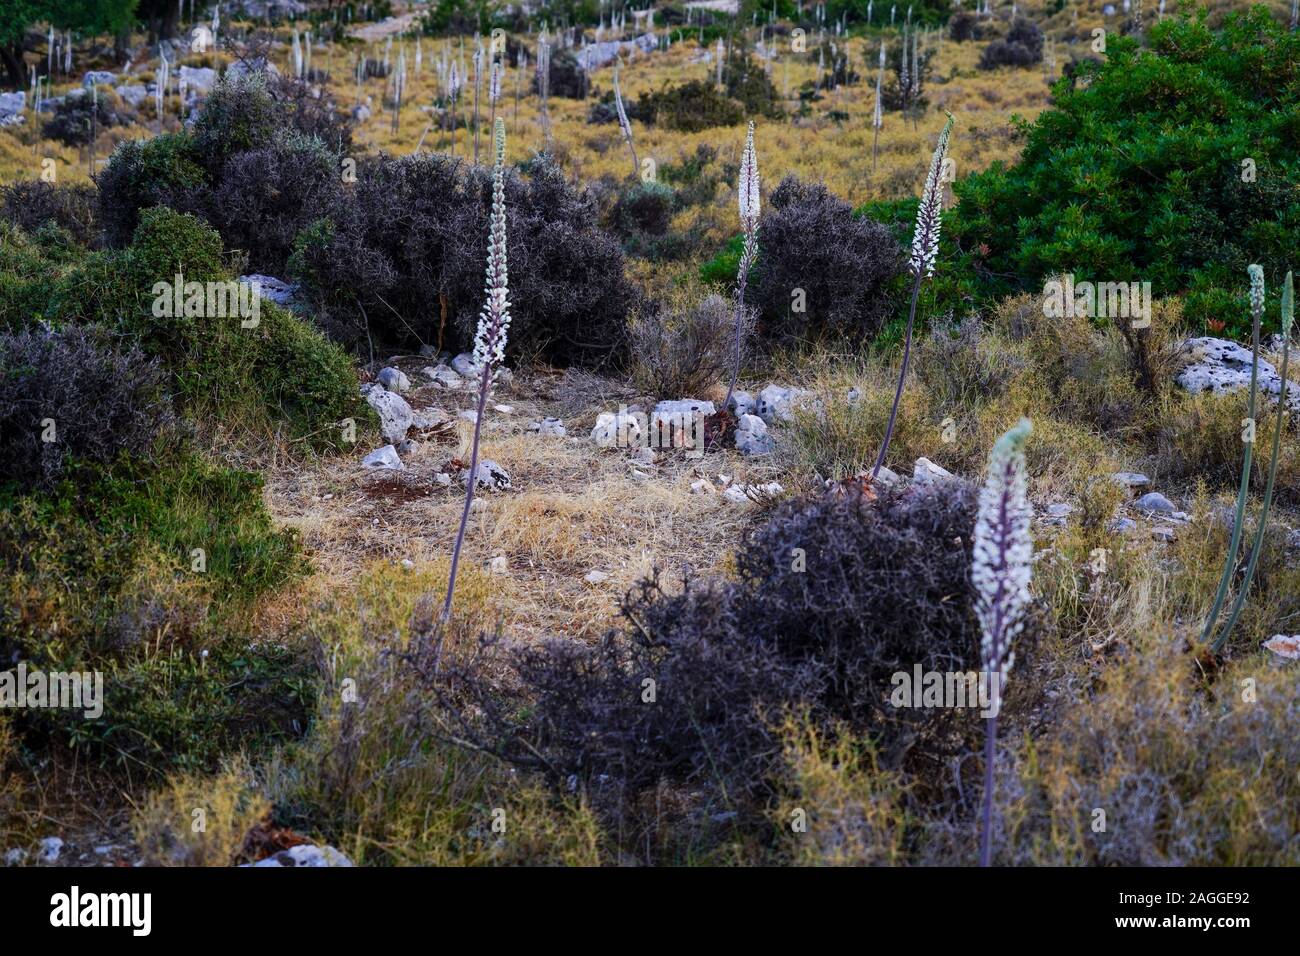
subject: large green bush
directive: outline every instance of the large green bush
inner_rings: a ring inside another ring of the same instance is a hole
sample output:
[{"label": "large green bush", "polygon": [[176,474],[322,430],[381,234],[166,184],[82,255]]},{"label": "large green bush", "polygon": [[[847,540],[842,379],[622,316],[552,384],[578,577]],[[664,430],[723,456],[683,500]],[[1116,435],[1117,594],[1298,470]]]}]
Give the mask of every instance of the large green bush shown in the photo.
[{"label": "large green bush", "polygon": [[957,183],[958,203],[949,233],[982,297],[1023,289],[1041,290],[1044,277],[1060,271],[1096,281],[1151,281],[1155,296],[1183,295],[1192,324],[1216,319],[1238,334],[1248,327],[1242,277],[1249,262],[1261,262],[1275,291],[1285,270],[1293,267],[1300,206],[1300,34],[1285,31],[1263,7],[1228,17],[1216,33],[1203,16],[1170,18],[1151,26],[1146,49],[1133,38],[1109,36],[1105,62],[1084,66],[1085,84],[1057,83],[1054,107],[1023,127],[1026,139],[1021,159],[1008,169],[1000,164]]}]

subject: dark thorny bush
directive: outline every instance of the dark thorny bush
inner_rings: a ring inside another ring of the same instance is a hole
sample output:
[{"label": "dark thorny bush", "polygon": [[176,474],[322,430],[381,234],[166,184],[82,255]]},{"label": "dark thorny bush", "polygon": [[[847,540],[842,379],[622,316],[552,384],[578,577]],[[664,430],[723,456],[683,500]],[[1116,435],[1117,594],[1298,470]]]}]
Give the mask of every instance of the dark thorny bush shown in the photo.
[{"label": "dark thorny bush", "polygon": [[[581,100],[587,97],[590,84],[585,72],[581,69],[574,53],[568,49],[552,50],[550,62],[548,95]],[[532,79],[533,92],[537,93],[538,79],[535,70]]]},{"label": "dark thorny bush", "polygon": [[[733,301],[715,293],[681,305],[655,302],[643,305],[629,321],[631,351],[635,360],[634,374],[637,384],[659,397],[669,399],[702,395],[721,380],[732,358],[735,316]],[[753,323],[752,312],[748,309],[742,319],[750,327]]]},{"label": "dark thorny bush", "polygon": [[964,42],[974,40],[979,40],[983,38],[983,32],[975,15],[964,10],[960,10],[953,14],[949,21],[949,37],[956,42]]},{"label": "dark thorny bush", "polygon": [[[402,158],[380,157],[359,166],[357,183],[334,216],[316,223],[300,235],[291,265],[330,334],[353,347],[375,340],[397,345],[432,344],[462,348],[470,346],[481,306],[492,173],[487,168],[470,169],[446,155],[427,154]],[[623,254],[616,238],[600,229],[594,197],[573,188],[555,166],[544,158],[532,163],[528,179],[508,170],[506,186],[508,251],[513,322],[509,345],[512,355],[541,354],[557,364],[596,365],[623,352],[626,316],[634,296],[623,269]]]},{"label": "dark thorny bush", "polygon": [[329,213],[341,188],[340,151],[350,143],[350,128],[332,102],[308,96],[299,82],[254,71],[223,77],[205,100],[191,131],[120,145],[99,180],[101,218],[108,244],[121,247],[130,241],[143,207],[163,205],[202,217],[219,230],[228,248],[245,250],[255,269],[282,274],[295,235],[313,220]]},{"label": "dark thorny bush", "polygon": [[674,206],[674,195],[672,189],[657,182],[639,182],[621,193],[614,210],[614,221],[621,235],[626,235],[639,232],[661,237],[670,227]]},{"label": "dark thorny bush", "polygon": [[293,247],[294,238],[311,221],[335,207],[342,192],[336,157],[318,139],[292,133],[274,136],[268,143],[233,155],[225,165],[213,191],[212,218],[226,245],[248,251],[251,270],[273,274],[282,272]]},{"label": "dark thorny bush", "polygon": [[746,53],[734,53],[723,65],[723,83],[727,96],[741,104],[745,115],[751,117],[760,115],[776,119],[784,115],[780,105],[780,95],[771,81],[763,66]]},{"label": "dark thorny bush", "polygon": [[983,52],[978,67],[987,70],[1002,66],[1026,66],[1041,62],[1043,54],[1043,35],[1041,29],[1029,19],[1017,18],[1012,25],[1005,39],[992,42]]},{"label": "dark thorny bush", "polygon": [[44,123],[42,133],[44,137],[57,140],[67,146],[83,146],[91,142],[92,112],[97,132],[113,127],[129,125],[135,121],[137,115],[109,88],[99,89],[95,104],[88,88],[82,88],[64,96],[56,106],[52,118]]},{"label": "dark thorny bush", "polygon": [[[1300,227],[1300,168],[1294,163],[1300,140],[1300,37],[1275,23],[1264,8],[1248,13],[1227,15],[1220,30],[1212,30],[1204,18],[1169,17],[1149,27],[1146,49],[1125,36],[1109,39],[1105,63],[1086,68],[1092,82],[1054,90],[1054,106],[1024,128],[1025,145],[1015,166],[996,166],[957,182],[950,247],[965,251],[982,298],[991,299],[1013,291],[1040,291],[1048,275],[1070,272],[1093,281],[1151,281],[1154,297],[1185,296],[1185,315],[1226,323],[1229,334],[1249,334],[1242,279],[1249,263],[1263,263],[1270,297],[1276,296]],[[1079,275],[1079,263],[1088,263],[1088,276]]]},{"label": "dark thorny bush", "polygon": [[[849,204],[830,193],[824,185],[804,183],[788,175],[772,194],[760,220],[760,251],[745,299],[760,312],[760,335],[770,340],[810,340],[829,333],[870,336],[879,330],[889,311],[889,284],[902,268],[901,248],[885,227],[866,218],[855,217]],[[800,305],[797,290],[802,290],[804,311],[794,311]]]},{"label": "dark thorny bush", "polygon": [[128,140],[119,144],[97,181],[99,193],[99,219],[107,244],[116,247],[128,245],[139,223],[141,210],[163,204],[180,212],[199,212],[207,207],[205,192],[206,179],[199,155],[191,138],[184,134],[165,134],[145,140]]},{"label": "dark thorny bush", "polygon": [[38,180],[24,180],[0,187],[0,218],[34,235],[42,225],[52,222],[69,233],[75,240],[84,246],[90,245],[94,239],[95,221],[95,191],[92,187],[77,185],[56,185]]},{"label": "dark thorny bush", "polygon": [[512,654],[511,679],[481,683],[474,697],[487,715],[485,731],[497,751],[548,771],[562,782],[571,774],[588,783],[596,800],[627,800],[663,781],[706,792],[709,802],[761,801],[771,785],[781,750],[772,726],[793,710],[824,726],[839,722],[876,738],[888,765],[909,767],[932,780],[947,772],[941,758],[964,750],[983,729],[970,712],[943,708],[905,709],[889,705],[896,672],[978,670],[979,627],[971,608],[970,549],[977,495],[974,487],[954,482],[865,500],[860,494],[783,504],[738,552],[735,581],[685,581],[680,593],[647,579],[623,604],[627,625],[591,647],[567,640],[528,646]]},{"label": "dark thorny bush", "polygon": [[170,429],[174,420],[164,392],[165,375],[157,361],[147,359],[138,347],[119,347],[105,333],[70,327],[58,333],[39,330],[0,333],[0,481],[16,483],[19,490],[52,486],[63,474],[69,460],[108,464],[120,454],[145,455]]},{"label": "dark thorny bush", "polygon": [[717,126],[732,126],[741,122],[745,115],[743,107],[732,99],[718,92],[712,83],[692,81],[676,86],[666,86],[662,89],[639,97],[630,115],[644,122],[686,132],[696,132]]}]

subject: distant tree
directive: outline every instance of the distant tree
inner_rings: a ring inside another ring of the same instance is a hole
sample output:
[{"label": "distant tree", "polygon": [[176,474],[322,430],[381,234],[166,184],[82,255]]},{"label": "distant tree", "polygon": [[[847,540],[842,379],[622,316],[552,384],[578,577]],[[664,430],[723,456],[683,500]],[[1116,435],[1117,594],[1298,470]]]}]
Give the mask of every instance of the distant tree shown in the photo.
[{"label": "distant tree", "polygon": [[28,78],[24,55],[29,48],[28,43],[40,34],[33,29],[39,24],[49,24],[58,30],[70,30],[85,34],[105,34],[116,35],[129,28],[133,21],[138,0],[6,0],[0,6],[0,60],[10,84],[21,88],[27,84]]}]

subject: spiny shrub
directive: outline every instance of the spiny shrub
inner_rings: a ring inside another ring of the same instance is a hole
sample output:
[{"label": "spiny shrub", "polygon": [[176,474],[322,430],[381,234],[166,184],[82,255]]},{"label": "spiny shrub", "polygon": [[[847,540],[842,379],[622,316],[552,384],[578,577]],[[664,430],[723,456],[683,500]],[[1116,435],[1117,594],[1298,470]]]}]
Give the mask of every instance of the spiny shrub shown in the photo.
[{"label": "spiny shrub", "polygon": [[[283,421],[285,438],[308,440],[319,448],[334,445],[343,435],[332,425],[348,417],[370,418],[356,391],[356,375],[348,356],[315,329],[269,301],[260,301],[256,327],[244,327],[244,315],[211,315],[205,304],[200,314],[155,312],[155,304],[180,274],[185,283],[222,283],[228,291],[234,278],[227,266],[220,236],[199,219],[161,206],[145,210],[128,248],[93,252],[62,268],[51,268],[23,294],[41,306],[36,315],[56,325],[89,321],[125,334],[148,355],[159,359],[169,379],[168,388],[182,411],[198,418],[218,418],[227,426],[241,424],[262,432]],[[158,283],[168,283],[160,294]]]},{"label": "spiny shrub", "polygon": [[206,98],[191,130],[117,148],[99,181],[101,218],[109,246],[122,246],[130,241],[142,208],[159,204],[203,217],[219,230],[228,247],[246,251],[255,269],[282,274],[295,234],[332,209],[341,188],[337,149],[345,148],[350,136],[344,121],[336,121],[334,105],[313,100],[302,92],[300,84],[255,71],[236,75],[228,73]]},{"label": "spiny shrub", "polygon": [[68,146],[84,146],[90,142],[92,126],[92,109],[95,115],[94,123],[97,133],[112,127],[129,125],[136,121],[136,113],[110,88],[104,87],[97,90],[97,105],[93,104],[89,89],[82,88],[67,95],[55,106],[53,117],[43,124],[42,134],[45,138],[54,139]]},{"label": "spiny shrub", "polygon": [[983,52],[979,64],[979,68],[987,70],[1002,66],[1027,66],[1041,62],[1043,55],[1043,35],[1041,29],[1031,21],[1025,18],[1017,18],[1013,23],[1005,39],[992,42]]},{"label": "spiny shrub", "polygon": [[70,460],[107,464],[120,454],[144,455],[173,427],[173,417],[163,389],[166,377],[158,362],[147,359],[138,347],[117,345],[104,333],[71,327],[58,333],[41,331],[0,332],[0,480],[16,482],[17,488],[50,487],[62,476]]},{"label": "spiny shrub", "polygon": [[760,115],[778,119],[783,115],[779,94],[763,67],[746,52],[735,52],[723,65],[723,85],[728,97],[740,103],[746,116]]},{"label": "spiny shrub", "polygon": [[956,42],[964,42],[974,40],[979,40],[983,38],[983,32],[975,16],[971,13],[963,10],[959,10],[953,14],[949,21],[949,37]]},{"label": "spiny shrub", "polygon": [[614,210],[614,219],[621,235],[629,236],[638,232],[656,236],[664,235],[671,224],[674,204],[674,195],[671,188],[655,181],[640,182],[621,193]]},{"label": "spiny shrub", "polygon": [[[549,95],[581,100],[586,98],[589,90],[589,81],[585,73],[580,67],[573,52],[567,49],[553,50],[550,57]],[[537,76],[534,70],[532,81],[533,92],[537,93]]]},{"label": "spiny shrub", "polygon": [[[734,581],[684,581],[684,591],[672,594],[655,579],[644,581],[623,606],[628,625],[591,647],[566,640],[528,646],[514,654],[510,666],[519,698],[501,697],[499,688],[475,694],[500,752],[559,776],[586,780],[594,801],[627,801],[663,782],[704,790],[712,803],[770,796],[782,747],[776,727],[786,712],[806,713],[820,727],[839,721],[879,739],[887,766],[929,766],[937,756],[959,752],[980,730],[966,712],[946,708],[896,709],[888,703],[892,674],[914,670],[965,671],[978,669],[979,630],[971,606],[970,543],[975,511],[974,489],[956,482],[868,501],[856,494],[785,505],[738,551]],[[649,686],[655,690],[652,704],[643,696]]]},{"label": "spiny shrub", "polygon": [[265,144],[233,155],[226,163],[212,193],[212,220],[227,246],[248,251],[250,268],[258,272],[281,273],[292,250],[295,237],[309,222],[337,204],[341,191],[336,157],[317,139],[293,133],[275,136]]},{"label": "spiny shrub", "polygon": [[[731,301],[717,294],[709,294],[693,301],[646,304],[630,319],[629,332],[631,351],[635,361],[633,371],[636,382],[657,396],[668,399],[703,395],[721,380],[730,360],[734,318]],[[751,310],[746,310],[745,323],[752,330],[753,318]]]},{"label": "spiny shrub", "polygon": [[33,235],[43,224],[52,223],[65,230],[80,244],[88,247],[94,239],[95,221],[95,189],[80,185],[56,185],[38,180],[24,180],[0,187],[0,219],[11,223]]},{"label": "spiny shrub", "polygon": [[[902,250],[886,228],[866,218],[855,217],[850,206],[827,190],[823,184],[804,183],[789,175],[774,191],[760,221],[761,248],[747,301],[760,311],[760,335],[774,341],[812,340],[827,334],[875,335],[890,311],[889,286],[902,269]],[[804,312],[795,311],[801,300],[797,290],[802,290]]]},{"label": "spiny shrub", "polygon": [[745,109],[734,100],[719,93],[713,84],[700,81],[691,81],[684,84],[664,88],[654,92],[641,95],[629,113],[634,119],[685,132],[696,132],[715,127],[736,125],[744,119]]},{"label": "spiny shrub", "polygon": [[108,246],[118,247],[129,244],[139,222],[141,210],[153,206],[164,205],[183,212],[200,212],[207,207],[203,193],[207,177],[193,142],[186,134],[165,134],[144,140],[128,140],[119,144],[98,179],[98,217]]},{"label": "spiny shrub", "polygon": [[[951,213],[953,246],[963,251],[981,299],[1014,290],[1040,292],[1048,275],[1070,272],[1093,281],[1150,281],[1155,298],[1184,295],[1186,315],[1226,324],[1228,335],[1247,336],[1250,322],[1238,278],[1252,262],[1269,264],[1268,289],[1277,290],[1300,223],[1300,174],[1294,162],[1297,106],[1300,101],[1300,36],[1277,24],[1263,7],[1228,16],[1216,31],[1203,18],[1169,17],[1150,26],[1145,49],[1126,36],[1108,39],[1106,61],[1090,70],[1090,84],[1056,92],[1053,105],[1028,126],[1020,160],[1011,167],[996,166],[957,182],[958,203]],[[1078,135],[1083,129],[1107,129],[1105,140]],[[1079,275],[1080,262],[1088,262],[1088,276]]]},{"label": "spiny shrub", "polygon": [[[430,344],[468,348],[481,307],[483,278],[480,251],[464,237],[486,235],[491,197],[491,170],[468,170],[457,160],[438,154],[399,158],[383,157],[361,164],[356,185],[334,216],[311,225],[298,238],[291,265],[331,336],[355,348],[372,338],[397,345]],[[508,169],[505,184],[512,311],[511,354],[541,355],[558,364],[596,365],[618,356],[624,348],[626,313],[633,300],[617,239],[599,228],[595,199],[585,191],[575,190],[554,165],[544,159],[534,163],[527,179]]]}]

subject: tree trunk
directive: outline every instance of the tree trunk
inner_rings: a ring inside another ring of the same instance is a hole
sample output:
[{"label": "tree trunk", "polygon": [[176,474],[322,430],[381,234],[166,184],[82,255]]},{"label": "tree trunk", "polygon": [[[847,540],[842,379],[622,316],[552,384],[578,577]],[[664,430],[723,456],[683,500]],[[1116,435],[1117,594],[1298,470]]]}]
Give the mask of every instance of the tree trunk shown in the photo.
[{"label": "tree trunk", "polygon": [[24,48],[22,42],[0,45],[0,61],[3,65],[10,84],[19,90],[26,89],[28,78],[23,58]]}]

